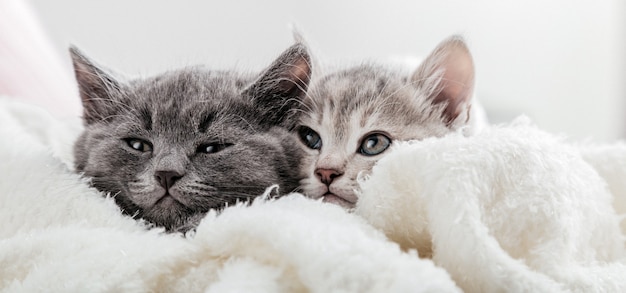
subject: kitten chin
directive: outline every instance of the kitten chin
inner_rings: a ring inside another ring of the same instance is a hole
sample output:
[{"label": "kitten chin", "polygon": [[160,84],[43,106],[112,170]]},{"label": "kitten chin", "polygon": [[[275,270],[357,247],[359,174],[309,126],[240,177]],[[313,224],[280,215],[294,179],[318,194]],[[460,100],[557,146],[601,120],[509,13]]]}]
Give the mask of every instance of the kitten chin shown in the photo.
[{"label": "kitten chin", "polygon": [[356,179],[367,173],[396,141],[419,140],[430,137],[439,137],[467,126],[474,86],[474,67],[471,55],[462,38],[454,36],[442,42],[410,75],[389,66],[364,64],[326,74],[313,81],[307,97],[304,101],[306,111],[299,120],[298,135],[306,155],[302,171],[307,175],[301,182],[302,191],[309,196],[350,208],[357,204],[359,186]]},{"label": "kitten chin", "polygon": [[75,144],[75,166],[77,171],[90,178],[93,186],[103,192],[112,196],[125,214],[147,221],[171,231],[186,231],[194,227],[209,210],[247,201],[263,193],[267,187],[278,184],[285,193],[297,189],[300,178],[299,168],[302,152],[289,130],[294,128],[307,87],[311,70],[307,50],[302,44],[295,44],[278,57],[266,70],[259,74],[248,74],[232,71],[213,71],[200,68],[188,68],[164,73],[153,77],[137,79],[126,79],[96,64],[74,48],[70,49],[83,107],[84,131]]}]

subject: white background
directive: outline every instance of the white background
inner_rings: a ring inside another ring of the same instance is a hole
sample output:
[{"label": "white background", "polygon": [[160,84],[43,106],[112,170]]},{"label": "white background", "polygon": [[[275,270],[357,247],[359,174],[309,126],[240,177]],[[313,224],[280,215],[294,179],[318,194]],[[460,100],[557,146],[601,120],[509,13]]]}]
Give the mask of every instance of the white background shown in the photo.
[{"label": "white background", "polygon": [[118,71],[130,74],[148,74],[193,64],[204,64],[216,68],[261,69],[293,42],[288,24],[295,23],[303,31],[318,57],[328,63],[397,56],[425,56],[440,41],[449,35],[459,33],[465,36],[473,53],[477,70],[477,94],[493,122],[509,121],[519,114],[527,114],[542,128],[554,133],[564,133],[575,139],[591,138],[605,142],[626,137],[626,3],[620,0],[550,0],[509,1],[491,0],[466,1],[460,0],[421,1],[388,0],[384,1],[299,1],[277,0],[206,1],[124,0],[93,1],[77,0],[30,0],[57,49],[65,56],[70,43],[77,45],[92,58]]}]

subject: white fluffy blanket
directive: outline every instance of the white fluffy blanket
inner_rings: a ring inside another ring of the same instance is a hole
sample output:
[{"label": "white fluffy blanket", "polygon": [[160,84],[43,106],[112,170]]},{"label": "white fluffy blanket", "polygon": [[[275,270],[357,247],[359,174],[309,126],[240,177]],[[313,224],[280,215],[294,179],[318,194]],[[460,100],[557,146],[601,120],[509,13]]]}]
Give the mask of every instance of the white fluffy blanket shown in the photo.
[{"label": "white fluffy blanket", "polygon": [[[71,171],[71,144],[80,129],[78,121],[59,121],[33,107],[0,100],[0,292],[199,292],[493,292],[626,291],[626,268],[624,234],[620,229],[618,212],[626,212],[626,144],[572,146],[523,122],[505,126],[491,127],[472,137],[457,135],[398,145],[376,166],[371,176],[362,182],[363,192],[354,213],[295,194],[276,200],[259,199],[249,206],[232,206],[220,214],[210,213],[191,236],[168,235],[157,229],[148,230],[142,224],[121,215],[113,201],[102,196]],[[419,258],[417,254],[428,255],[432,248],[432,259]]]}]

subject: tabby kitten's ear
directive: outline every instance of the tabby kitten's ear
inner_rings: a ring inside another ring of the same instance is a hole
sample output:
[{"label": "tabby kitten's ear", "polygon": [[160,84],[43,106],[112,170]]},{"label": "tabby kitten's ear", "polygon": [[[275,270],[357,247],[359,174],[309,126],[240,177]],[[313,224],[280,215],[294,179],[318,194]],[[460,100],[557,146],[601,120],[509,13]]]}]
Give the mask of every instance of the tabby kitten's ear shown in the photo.
[{"label": "tabby kitten's ear", "polygon": [[305,97],[310,79],[311,71],[311,65],[308,50],[304,44],[296,43],[281,54],[260,76],[257,80],[244,91],[244,94],[250,96],[263,115],[261,120],[272,125],[280,125],[288,127],[294,126],[295,122],[295,117],[302,104],[302,99]]},{"label": "tabby kitten's ear", "polygon": [[412,75],[412,80],[414,84],[427,90],[431,95],[431,100],[435,104],[440,104],[445,103],[445,107],[443,112],[444,120],[450,125],[463,113],[464,123],[469,119],[469,110],[474,88],[474,66],[472,57],[462,37],[458,36],[453,36],[440,43],[436,48],[424,61]]},{"label": "tabby kitten's ear", "polygon": [[69,49],[72,60],[76,79],[79,87],[79,91],[83,107],[83,118],[86,125],[105,120],[115,114],[116,106],[116,102],[113,94],[120,91],[120,83],[114,78],[96,65],[74,46],[73,46]]}]

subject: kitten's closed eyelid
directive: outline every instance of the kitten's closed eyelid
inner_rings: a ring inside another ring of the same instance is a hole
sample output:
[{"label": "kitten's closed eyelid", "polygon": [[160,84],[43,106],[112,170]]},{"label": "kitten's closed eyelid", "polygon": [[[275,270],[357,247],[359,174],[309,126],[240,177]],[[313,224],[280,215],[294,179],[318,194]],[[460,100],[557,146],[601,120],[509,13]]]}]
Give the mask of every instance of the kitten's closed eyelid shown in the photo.
[{"label": "kitten's closed eyelid", "polygon": [[211,154],[219,152],[233,145],[232,143],[206,143],[198,146],[197,151],[197,153]]},{"label": "kitten's closed eyelid", "polygon": [[126,143],[131,149],[145,153],[146,152],[152,152],[153,148],[152,144],[148,141],[142,139],[136,138],[125,138],[123,139]]}]

